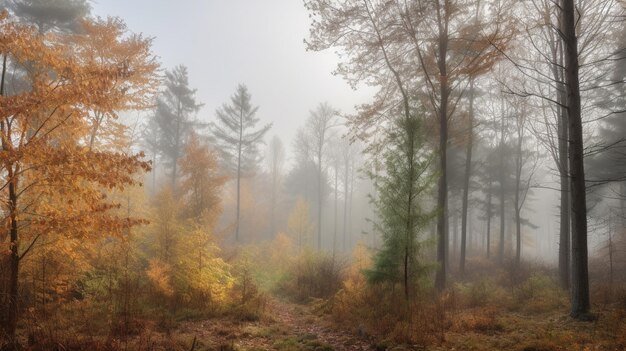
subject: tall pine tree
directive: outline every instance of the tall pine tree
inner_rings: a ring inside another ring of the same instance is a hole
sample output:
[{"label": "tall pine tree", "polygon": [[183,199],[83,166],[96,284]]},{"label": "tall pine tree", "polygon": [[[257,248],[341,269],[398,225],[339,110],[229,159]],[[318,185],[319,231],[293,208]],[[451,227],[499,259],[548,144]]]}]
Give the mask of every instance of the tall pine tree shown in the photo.
[{"label": "tall pine tree", "polygon": [[384,173],[370,173],[376,188],[377,198],[371,198],[378,219],[374,223],[374,230],[380,234],[383,240],[382,249],[376,254],[373,268],[366,273],[370,283],[379,283],[402,284],[405,299],[409,300],[416,288],[420,277],[424,275],[427,266],[419,261],[420,248],[425,240],[420,240],[419,234],[433,218],[434,214],[423,209],[421,202],[422,197],[429,194],[436,176],[432,171],[433,153],[425,151],[419,116],[409,115],[409,117],[399,118],[389,132],[385,141],[386,147],[383,153]]},{"label": "tall pine tree", "polygon": [[217,123],[212,123],[211,128],[213,136],[226,166],[235,174],[237,183],[235,235],[235,240],[239,242],[240,224],[240,200],[241,180],[242,176],[249,175],[258,166],[260,155],[258,147],[263,141],[263,137],[271,127],[271,123],[257,129],[256,126],[260,119],[256,115],[258,108],[251,105],[251,97],[246,86],[240,84],[231,99],[230,104],[225,104],[216,111]]},{"label": "tall pine tree", "polygon": [[165,88],[158,100],[154,119],[158,127],[158,147],[161,155],[170,171],[171,188],[175,191],[178,174],[178,165],[179,159],[183,156],[185,148],[192,131],[202,124],[195,119],[195,113],[199,110],[202,105],[196,102],[195,96],[196,90],[189,87],[187,67],[180,65],[170,71],[166,72],[165,83]]}]

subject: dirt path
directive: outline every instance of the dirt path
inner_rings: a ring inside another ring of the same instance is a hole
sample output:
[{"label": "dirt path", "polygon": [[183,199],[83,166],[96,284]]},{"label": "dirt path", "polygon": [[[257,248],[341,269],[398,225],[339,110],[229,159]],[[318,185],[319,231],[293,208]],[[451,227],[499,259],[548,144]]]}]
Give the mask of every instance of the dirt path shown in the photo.
[{"label": "dirt path", "polygon": [[297,335],[307,337],[313,337],[324,345],[328,346],[334,350],[341,351],[374,350],[376,349],[362,338],[348,331],[339,329],[335,326],[311,313],[307,307],[297,305],[278,300],[273,300],[270,304],[270,310],[274,311],[273,315],[277,322],[288,327]]},{"label": "dirt path", "polygon": [[312,313],[310,307],[295,304],[271,298],[266,308],[267,317],[259,321],[247,322],[240,322],[227,319],[215,319],[200,321],[191,321],[184,323],[177,332],[178,338],[186,344],[195,337],[198,344],[197,350],[266,350],[297,351],[301,350],[314,351],[363,351],[376,350],[367,341],[357,335],[346,330],[340,330],[324,319]]}]

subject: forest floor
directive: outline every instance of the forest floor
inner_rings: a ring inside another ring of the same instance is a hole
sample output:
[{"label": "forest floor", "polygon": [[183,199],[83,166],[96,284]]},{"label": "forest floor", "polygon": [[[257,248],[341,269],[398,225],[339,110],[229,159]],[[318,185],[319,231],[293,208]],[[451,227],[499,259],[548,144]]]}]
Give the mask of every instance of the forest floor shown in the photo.
[{"label": "forest floor", "polygon": [[504,350],[527,351],[561,351],[626,350],[626,314],[622,311],[610,309],[595,312],[597,320],[590,322],[583,322],[574,320],[568,316],[566,309],[537,313],[503,311],[497,311],[490,309],[479,308],[462,310],[449,317],[453,325],[445,334],[444,341],[439,345],[434,345],[424,349],[433,351],[454,350]]},{"label": "forest floor", "polygon": [[[192,350],[197,351],[220,350],[267,350],[290,351],[305,350],[310,351],[351,350],[427,350],[432,351],[455,350],[571,351],[614,350],[626,350],[626,314],[610,309],[596,311],[598,318],[595,322],[577,322],[568,317],[565,309],[539,313],[501,311],[490,308],[460,309],[448,316],[450,324],[442,341],[426,347],[411,345],[397,345],[385,342],[376,344],[363,335],[359,336],[354,327],[341,328],[319,313],[312,306],[296,304],[275,298],[270,298],[265,307],[265,315],[258,321],[242,321],[227,317],[182,322],[170,336],[161,335],[156,338],[168,338],[177,346],[171,345],[162,350]],[[153,339],[154,344],[159,345],[160,341]],[[157,347],[151,350],[161,350]]]},{"label": "forest floor", "polygon": [[238,321],[231,318],[219,318],[183,322],[170,336],[181,350],[190,350],[195,338],[196,342],[193,351],[218,350],[271,350],[288,351],[309,350],[313,351],[336,350],[427,350],[432,351],[455,350],[579,351],[606,350],[626,350],[626,314],[610,309],[595,311],[598,318],[595,322],[577,322],[568,317],[565,310],[536,313],[501,311],[486,307],[456,310],[448,315],[450,324],[442,341],[426,347],[414,345],[395,345],[391,343],[375,343],[357,332],[355,327],[342,329],[310,306],[291,303],[277,298],[269,298],[266,307],[266,315],[258,321]]},{"label": "forest floor", "polygon": [[362,337],[338,327],[325,318],[317,315],[310,306],[302,305],[271,297],[265,307],[266,315],[257,321],[239,321],[219,318],[200,321],[191,321],[182,323],[175,334],[180,343],[186,343],[190,349],[194,338],[196,338],[196,350],[280,350],[284,351],[297,350],[310,350],[314,351],[335,350],[376,350],[373,346]]},{"label": "forest floor", "polygon": [[402,345],[391,339],[383,340],[374,336],[373,330],[351,323],[338,324],[327,311],[324,301],[320,300],[307,304],[297,304],[278,297],[266,296],[259,314],[227,314],[211,317],[190,316],[172,320],[169,329],[156,320],[145,320],[138,334],[128,338],[108,338],[106,343],[91,343],[94,339],[70,333],[65,340],[59,339],[57,343],[48,343],[25,349],[37,351],[64,350],[206,351],[248,351],[271,350],[285,351],[378,350],[398,351],[409,350],[436,351],[453,350],[457,351],[484,350],[539,351],[611,351],[626,350],[626,303],[594,305],[593,312],[597,318],[591,322],[581,322],[571,319],[567,314],[567,304],[561,303],[540,309],[532,306],[532,300],[523,305],[509,308],[487,304],[477,307],[456,307],[446,311],[443,333],[415,330],[416,334],[427,340],[427,346],[411,345]]}]

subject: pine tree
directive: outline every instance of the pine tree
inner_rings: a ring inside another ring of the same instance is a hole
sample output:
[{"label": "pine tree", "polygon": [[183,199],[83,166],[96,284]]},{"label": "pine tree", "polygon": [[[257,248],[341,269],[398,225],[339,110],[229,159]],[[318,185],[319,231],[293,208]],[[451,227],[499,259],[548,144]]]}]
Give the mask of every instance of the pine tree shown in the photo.
[{"label": "pine tree", "polygon": [[256,125],[260,121],[256,114],[258,107],[254,107],[251,103],[251,97],[246,86],[239,85],[229,104],[225,104],[216,111],[217,123],[211,123],[212,134],[219,147],[225,165],[236,175],[237,187],[235,240],[239,242],[240,222],[240,208],[241,180],[242,176],[249,175],[258,166],[260,154],[257,146],[263,142],[263,137],[271,127],[271,123],[256,130]]},{"label": "pine tree", "polygon": [[85,0],[57,0],[53,1],[47,0],[5,0],[0,2],[0,6],[8,8],[18,19],[26,23],[35,24],[39,33],[43,34],[50,31],[69,32],[78,32],[82,30],[81,23],[90,14],[91,8],[89,1]]},{"label": "pine tree", "polygon": [[374,182],[378,197],[371,200],[378,218],[374,225],[374,230],[382,235],[383,243],[382,248],[375,256],[373,268],[366,273],[370,283],[401,283],[406,300],[409,300],[420,277],[425,273],[426,265],[419,261],[420,249],[424,242],[419,237],[419,233],[435,215],[422,209],[420,202],[423,195],[427,195],[434,182],[436,174],[431,171],[432,154],[425,151],[424,144],[421,133],[419,117],[411,116],[407,118],[398,119],[389,132],[385,141],[387,145],[383,152],[384,172],[380,174],[369,173]]},{"label": "pine tree", "polygon": [[166,165],[170,168],[171,188],[175,191],[178,174],[178,164],[180,157],[182,157],[190,135],[193,130],[202,125],[192,116],[200,109],[201,105],[197,103],[195,97],[196,90],[189,87],[187,67],[180,65],[166,73],[165,82],[165,89],[157,101],[157,106],[154,118],[158,126],[159,132],[158,144],[161,154],[165,160]]}]

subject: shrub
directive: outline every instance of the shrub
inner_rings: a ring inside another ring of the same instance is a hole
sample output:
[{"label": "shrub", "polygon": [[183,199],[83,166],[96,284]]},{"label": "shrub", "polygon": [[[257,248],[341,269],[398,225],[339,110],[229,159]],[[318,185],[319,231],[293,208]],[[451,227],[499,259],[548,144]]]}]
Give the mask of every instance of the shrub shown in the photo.
[{"label": "shrub", "polygon": [[299,301],[306,301],[311,298],[315,298],[328,299],[337,293],[342,286],[344,266],[343,262],[327,254],[315,254],[308,251],[304,251],[296,258],[287,273],[286,278],[280,285],[280,291],[293,298]]}]

